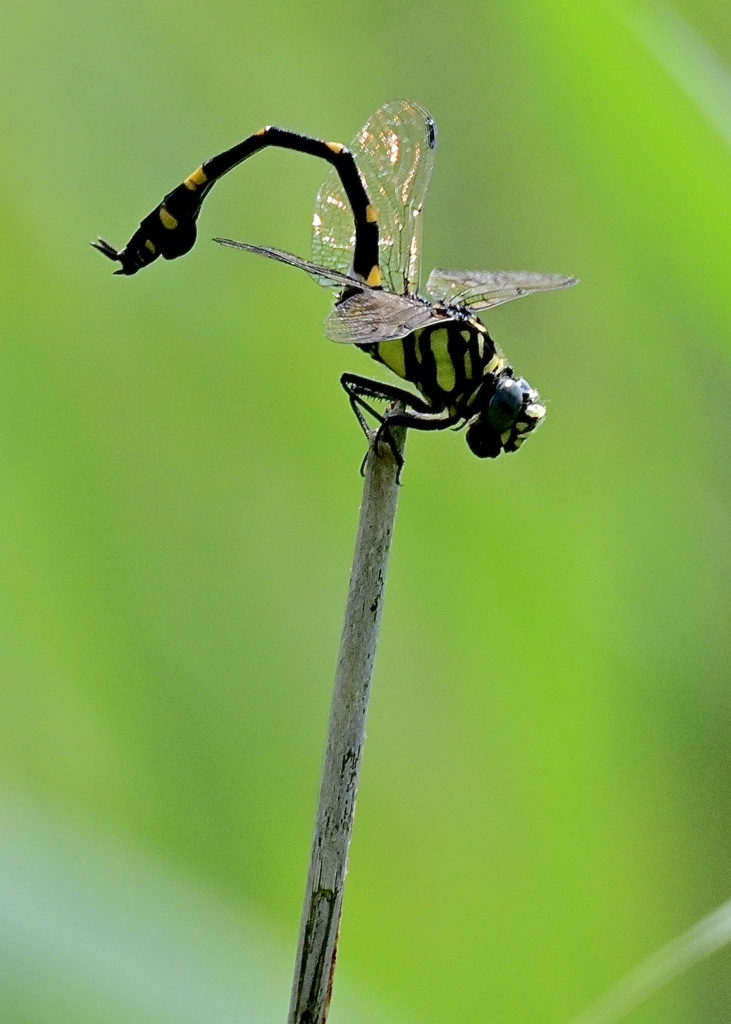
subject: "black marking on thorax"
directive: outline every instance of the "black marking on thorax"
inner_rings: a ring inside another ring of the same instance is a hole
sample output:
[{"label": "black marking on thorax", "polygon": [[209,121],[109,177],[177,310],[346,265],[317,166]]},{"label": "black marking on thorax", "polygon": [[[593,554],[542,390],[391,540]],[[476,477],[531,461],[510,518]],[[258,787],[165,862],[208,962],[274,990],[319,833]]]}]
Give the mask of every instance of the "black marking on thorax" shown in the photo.
[{"label": "black marking on thorax", "polygon": [[401,339],[379,343],[367,348],[373,358],[387,366],[400,377],[414,384],[435,411],[447,408],[459,409],[472,396],[487,370],[496,370],[498,358],[493,342],[486,330],[466,319],[448,319],[421,329]]}]

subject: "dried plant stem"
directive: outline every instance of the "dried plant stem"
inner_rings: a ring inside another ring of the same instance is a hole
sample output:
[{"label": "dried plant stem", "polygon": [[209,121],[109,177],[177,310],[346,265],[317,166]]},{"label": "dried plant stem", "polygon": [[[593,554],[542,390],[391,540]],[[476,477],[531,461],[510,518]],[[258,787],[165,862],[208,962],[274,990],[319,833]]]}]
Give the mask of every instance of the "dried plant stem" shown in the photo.
[{"label": "dried plant stem", "polygon": [[[288,1024],[324,1024],[329,1007],[346,868],[364,740],[368,700],[380,624],[388,559],[398,496],[397,469],[393,455],[383,443],[376,454],[372,437],[365,465],[364,490],[330,714],[327,742],[300,929]],[[398,451],[403,451],[406,431],[398,427],[392,431]]]}]

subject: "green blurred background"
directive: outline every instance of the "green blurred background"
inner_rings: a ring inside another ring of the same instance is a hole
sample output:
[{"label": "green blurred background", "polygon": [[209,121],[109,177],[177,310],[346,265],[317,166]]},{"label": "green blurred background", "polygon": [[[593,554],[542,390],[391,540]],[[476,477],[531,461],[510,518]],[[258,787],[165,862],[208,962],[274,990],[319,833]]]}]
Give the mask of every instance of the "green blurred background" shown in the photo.
[{"label": "green blurred background", "polygon": [[[461,435],[411,435],[391,566],[345,905],[332,1022],[564,1023],[647,954],[731,895],[729,616],[731,596],[729,362],[731,323],[731,8],[726,0],[626,4],[583,0],[346,4],[340,3],[70,2],[7,5],[0,23],[2,187],[0,428],[1,694],[0,733],[0,1020],[5,1024],[264,1024],[284,1021],[335,659],[359,502],[363,442],[337,381],[342,370],[373,370],[359,355],[322,339],[328,294],[289,269],[214,246],[216,233],[309,254],[311,206],[325,168],[297,154],[267,151],[216,188],[201,218],[199,246],[186,258],[124,280],[86,244],[99,233],[121,247],[146,213],[202,160],[269,122],[347,142],[381,103],[407,96],[430,108],[440,134],[426,217],[423,266],[529,269],[579,275],[580,288],[501,308],[485,319],[509,357],[548,400],[548,422],[519,454],[483,464],[470,455]],[[632,1016],[640,1022],[727,1022],[731,956],[720,952]]]}]

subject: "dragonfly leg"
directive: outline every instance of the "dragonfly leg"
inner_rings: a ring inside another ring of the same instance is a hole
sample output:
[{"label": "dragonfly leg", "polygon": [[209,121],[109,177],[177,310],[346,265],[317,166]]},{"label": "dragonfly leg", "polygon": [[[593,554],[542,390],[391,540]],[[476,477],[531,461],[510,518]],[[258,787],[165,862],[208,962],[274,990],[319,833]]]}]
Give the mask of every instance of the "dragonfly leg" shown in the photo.
[{"label": "dragonfly leg", "polygon": [[[357,374],[347,372],[341,375],[341,384],[348,395],[352,405],[355,400],[370,411],[379,422],[383,422],[384,417],[361,399],[367,397],[383,401],[400,402],[417,411],[428,414],[433,411],[426,401],[403,388],[379,381]],[[366,424],[363,428],[368,437],[369,431]]]},{"label": "dragonfly leg", "polygon": [[[460,418],[446,410],[436,412],[421,398],[402,388],[351,373],[344,373],[341,378],[341,384],[348,395],[351,407],[366,437],[371,441],[372,435],[363,411],[370,413],[379,423],[373,442],[376,448],[381,441],[387,442],[397,464],[399,480],[404,461],[394,442],[390,428],[394,426],[402,426],[422,430],[441,430],[456,424]],[[368,402],[368,398],[378,400],[402,403],[404,410],[387,410],[382,414]]]}]

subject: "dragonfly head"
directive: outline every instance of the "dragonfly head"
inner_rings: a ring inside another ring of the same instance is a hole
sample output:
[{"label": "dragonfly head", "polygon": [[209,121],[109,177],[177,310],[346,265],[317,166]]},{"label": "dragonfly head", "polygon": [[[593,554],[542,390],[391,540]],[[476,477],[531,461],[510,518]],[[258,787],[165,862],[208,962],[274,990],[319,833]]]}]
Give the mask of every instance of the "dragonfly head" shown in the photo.
[{"label": "dragonfly head", "polygon": [[502,451],[509,452],[518,450],[527,436],[544,420],[546,410],[539,400],[539,395],[523,378],[515,379],[507,367],[499,376],[488,375],[479,392],[477,400],[479,411],[470,419],[466,433],[466,441],[471,451],[480,458],[496,458]]}]

